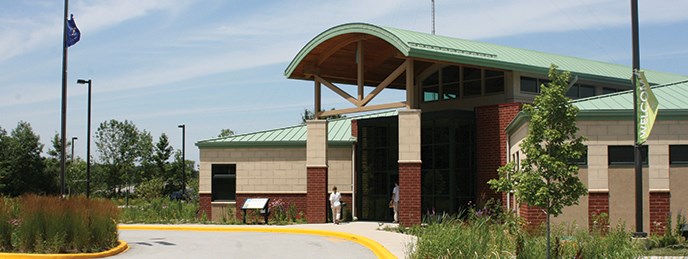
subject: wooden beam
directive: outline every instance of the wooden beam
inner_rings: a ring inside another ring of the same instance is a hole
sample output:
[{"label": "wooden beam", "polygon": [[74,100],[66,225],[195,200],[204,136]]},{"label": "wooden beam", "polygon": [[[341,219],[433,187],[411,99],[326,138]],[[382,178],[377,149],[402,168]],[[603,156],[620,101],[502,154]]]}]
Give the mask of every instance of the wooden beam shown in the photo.
[{"label": "wooden beam", "polygon": [[386,61],[393,57],[396,53],[400,53],[397,49],[393,47],[388,47],[390,48],[385,48],[381,50],[376,50],[377,53],[379,53],[379,58],[375,59],[369,59],[366,67],[365,72],[371,71],[376,69]]},{"label": "wooden beam", "polygon": [[320,65],[332,55],[338,51],[342,48],[347,46],[348,45],[358,41],[362,39],[364,39],[364,37],[360,36],[354,36],[339,43],[334,46],[334,47],[330,48],[325,52],[321,54],[318,58],[317,64],[318,66]]},{"label": "wooden beam", "polygon": [[[358,107],[359,106],[359,101],[338,87],[324,79],[317,75],[313,75],[314,79],[320,82],[339,95],[343,98],[347,100]],[[322,115],[320,116],[326,116],[324,115],[320,114]]]},{"label": "wooden beam", "polygon": [[358,95],[358,99],[360,102],[363,98],[364,92],[364,54],[363,41],[359,40],[357,44],[356,60],[357,66],[357,75]]},{"label": "wooden beam", "polygon": [[393,103],[382,104],[376,105],[364,106],[362,107],[350,108],[335,110],[324,111],[321,115],[323,118],[328,116],[345,114],[361,112],[370,111],[389,109],[406,107],[406,104],[403,102],[395,102]]},{"label": "wooden beam", "polygon": [[360,102],[361,106],[365,106],[368,103],[375,97],[384,89],[400,76],[407,68],[407,64],[409,61],[407,60],[398,67],[389,75],[370,93]]},{"label": "wooden beam", "polygon": [[406,66],[406,94],[407,98],[406,103],[408,109],[414,109],[418,108],[417,106],[415,90],[414,73],[414,59],[410,58],[406,60],[405,64]]},{"label": "wooden beam", "polygon": [[315,92],[314,109],[313,113],[314,115],[314,119],[320,119],[320,114],[322,109],[321,106],[321,84],[318,80],[314,80],[314,87],[315,85],[314,94]]}]

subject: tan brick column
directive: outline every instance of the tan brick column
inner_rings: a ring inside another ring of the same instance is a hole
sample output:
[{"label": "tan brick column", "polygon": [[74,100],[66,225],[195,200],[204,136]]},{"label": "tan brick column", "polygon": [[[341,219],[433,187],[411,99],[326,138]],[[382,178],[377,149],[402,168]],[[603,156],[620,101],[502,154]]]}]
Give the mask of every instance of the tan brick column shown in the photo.
[{"label": "tan brick column", "polygon": [[400,110],[398,116],[399,124],[399,184],[400,188],[399,221],[401,225],[416,225],[421,223],[421,133],[421,110],[414,109],[410,110]]},{"label": "tan brick column", "polygon": [[327,215],[327,197],[328,192],[327,187],[328,170],[327,159],[327,120],[307,120],[306,164],[307,170],[307,193],[306,197],[307,203],[306,219],[308,223],[325,223]]}]

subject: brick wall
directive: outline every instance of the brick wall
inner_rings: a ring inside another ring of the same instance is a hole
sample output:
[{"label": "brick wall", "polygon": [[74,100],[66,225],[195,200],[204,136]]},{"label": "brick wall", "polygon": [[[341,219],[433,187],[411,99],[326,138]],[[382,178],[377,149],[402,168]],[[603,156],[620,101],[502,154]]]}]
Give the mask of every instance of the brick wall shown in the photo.
[{"label": "brick wall", "polygon": [[650,234],[657,235],[663,235],[667,225],[667,219],[670,214],[670,196],[671,196],[669,192],[650,192]]},{"label": "brick wall", "polygon": [[542,225],[546,223],[546,215],[542,208],[537,207],[528,205],[522,202],[519,208],[520,215],[526,222],[526,228],[530,230],[536,229]]},{"label": "brick wall", "polygon": [[399,174],[400,196],[399,213],[398,215],[399,223],[406,226],[421,224],[421,163],[399,163]]},{"label": "brick wall", "polygon": [[[307,194],[283,194],[267,193],[263,194],[259,193],[253,193],[249,194],[237,194],[236,201],[236,219],[242,219],[243,215],[241,208],[247,198],[270,198],[271,203],[278,199],[280,199],[286,203],[286,209],[288,209],[293,203],[296,207],[297,219],[302,219],[300,213],[305,218],[307,218]],[[346,203],[345,211],[342,211],[342,219],[352,220],[351,214],[352,198],[352,194],[348,193],[346,194],[342,194],[342,201]],[[325,213],[332,213],[328,207]],[[325,198],[329,198],[329,193],[327,193]],[[326,199],[324,207],[328,204]],[[330,217],[326,221],[331,222]],[[272,218],[274,212],[270,214]],[[347,216],[343,214],[347,212]]]},{"label": "brick wall", "polygon": [[505,130],[508,125],[518,113],[522,107],[520,103],[505,104],[477,107],[475,108],[476,124],[477,131],[476,136],[477,152],[476,150],[477,162],[477,174],[476,185],[477,189],[478,205],[482,205],[486,201],[492,198],[502,200],[503,197],[490,189],[487,181],[498,177],[497,169],[502,165],[506,164],[506,152],[507,138]]},{"label": "brick wall", "polygon": [[589,229],[592,230],[597,225],[603,229],[607,228],[609,223],[608,217],[606,222],[598,222],[604,219],[594,215],[600,215],[601,213],[605,213],[609,216],[609,193],[588,193],[588,205]]},{"label": "brick wall", "polygon": [[237,219],[241,219],[243,215],[243,211],[241,209],[247,198],[270,198],[270,202],[280,199],[284,201],[287,205],[287,209],[293,203],[296,207],[297,213],[302,212],[305,214],[307,206],[306,201],[306,194],[268,194],[252,193],[250,194],[237,194],[236,199],[236,215]]},{"label": "brick wall", "polygon": [[357,120],[351,120],[351,133],[353,137],[357,137],[358,135],[358,131]]},{"label": "brick wall", "polygon": [[199,202],[200,210],[204,212],[205,212],[207,219],[212,219],[212,208],[211,204],[212,196],[210,193],[203,193],[199,194]]},{"label": "brick wall", "polygon": [[307,167],[307,188],[306,203],[307,201],[306,210],[306,219],[308,223],[326,223],[327,207],[326,202],[328,198],[327,181],[328,167]]}]

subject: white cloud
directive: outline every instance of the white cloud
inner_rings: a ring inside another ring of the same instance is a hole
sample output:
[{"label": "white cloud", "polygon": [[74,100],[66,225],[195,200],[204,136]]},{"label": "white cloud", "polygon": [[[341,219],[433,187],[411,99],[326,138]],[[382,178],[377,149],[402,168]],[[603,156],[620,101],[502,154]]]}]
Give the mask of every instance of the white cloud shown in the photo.
[{"label": "white cloud", "polygon": [[[61,5],[52,5],[52,10],[61,10],[60,12],[43,13],[27,18],[16,19],[6,18],[2,19],[4,26],[0,27],[0,48],[0,62],[42,48],[61,45],[62,29],[63,25],[60,18],[62,13]],[[175,13],[186,5],[188,1],[156,0],[139,1],[135,0],[113,0],[109,1],[72,1],[70,8],[70,13],[75,14],[75,20],[82,33],[93,33],[99,30],[114,26],[128,20],[143,16],[152,11],[165,10]]]}]

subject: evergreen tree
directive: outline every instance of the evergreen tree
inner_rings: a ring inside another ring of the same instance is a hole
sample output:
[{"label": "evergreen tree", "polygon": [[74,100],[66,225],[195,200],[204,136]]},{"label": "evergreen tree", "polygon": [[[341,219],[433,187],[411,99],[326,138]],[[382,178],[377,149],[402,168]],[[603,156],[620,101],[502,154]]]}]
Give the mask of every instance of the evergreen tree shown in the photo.
[{"label": "evergreen tree", "polygon": [[156,165],[157,169],[157,173],[156,177],[160,177],[163,178],[167,176],[167,172],[169,165],[169,160],[172,154],[173,149],[170,145],[169,140],[166,134],[162,133],[158,141],[155,146],[154,161]]}]

